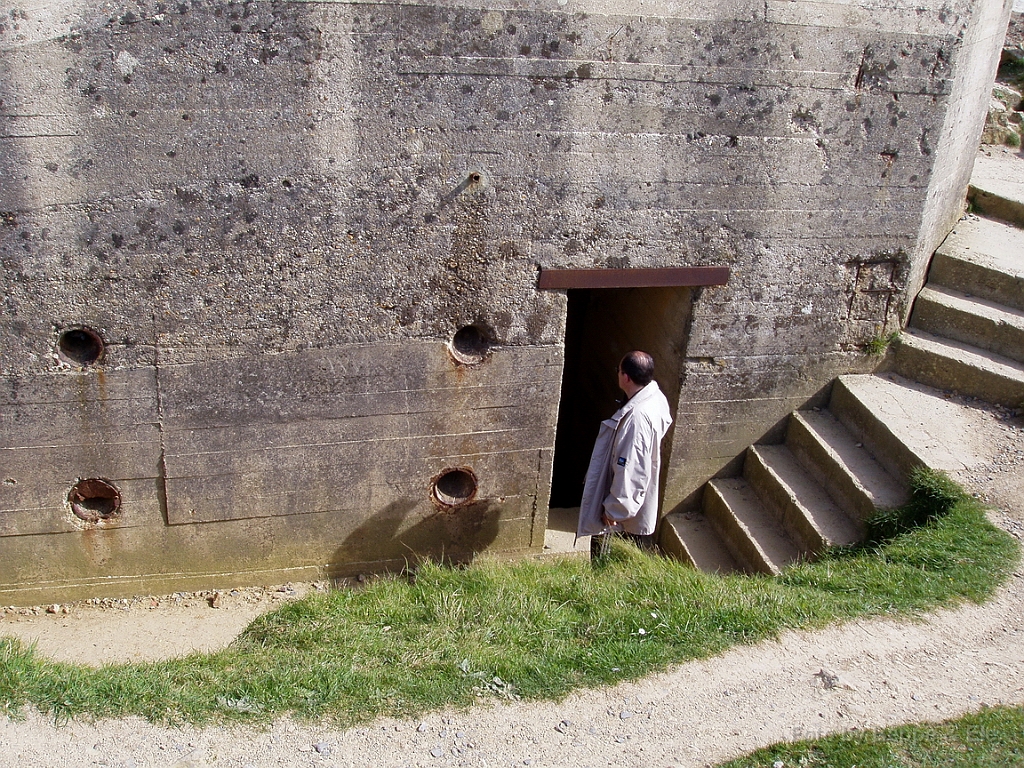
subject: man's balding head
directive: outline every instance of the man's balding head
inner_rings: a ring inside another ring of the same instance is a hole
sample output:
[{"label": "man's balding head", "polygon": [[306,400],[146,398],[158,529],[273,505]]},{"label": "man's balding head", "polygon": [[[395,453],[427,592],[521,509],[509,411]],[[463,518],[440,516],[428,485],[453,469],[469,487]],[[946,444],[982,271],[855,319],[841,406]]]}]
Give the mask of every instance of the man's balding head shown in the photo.
[{"label": "man's balding head", "polygon": [[626,354],[620,362],[620,370],[635,384],[642,387],[650,383],[654,377],[654,359],[647,353],[637,349]]}]

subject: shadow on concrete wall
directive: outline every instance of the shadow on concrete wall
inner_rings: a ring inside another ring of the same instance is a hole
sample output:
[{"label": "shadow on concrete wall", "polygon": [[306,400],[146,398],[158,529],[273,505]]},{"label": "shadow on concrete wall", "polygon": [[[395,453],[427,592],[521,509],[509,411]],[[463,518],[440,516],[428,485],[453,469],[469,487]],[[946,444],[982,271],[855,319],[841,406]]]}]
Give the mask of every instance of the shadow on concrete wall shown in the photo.
[{"label": "shadow on concrete wall", "polygon": [[414,567],[425,560],[462,564],[471,562],[494,542],[499,532],[500,505],[487,500],[439,511],[411,525],[406,524],[407,517],[419,506],[419,502],[406,499],[389,504],[353,531],[333,554],[328,565],[328,576],[334,578],[360,573],[367,563],[386,561],[397,567]]}]

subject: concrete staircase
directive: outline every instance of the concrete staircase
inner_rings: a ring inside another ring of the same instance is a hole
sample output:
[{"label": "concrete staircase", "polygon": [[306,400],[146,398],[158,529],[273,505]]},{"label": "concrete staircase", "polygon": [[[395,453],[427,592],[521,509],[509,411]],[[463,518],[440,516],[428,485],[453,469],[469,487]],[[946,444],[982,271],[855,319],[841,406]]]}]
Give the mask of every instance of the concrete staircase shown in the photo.
[{"label": "concrete staircase", "polygon": [[[894,364],[896,371],[923,383],[1014,408],[1024,403],[1024,228],[1024,210],[1019,210],[1020,220],[1013,223],[971,215],[962,220],[934,254],[927,284],[917,297],[909,325],[898,344]],[[974,190],[973,199],[992,200],[993,192],[980,195]],[[994,206],[996,210],[1013,211],[1006,206]],[[985,212],[976,202],[975,210]]]},{"label": "concrete staircase", "polygon": [[[701,512],[667,516],[660,540],[662,549],[707,571],[778,574],[789,562],[813,558],[828,546],[852,544],[862,539],[864,520],[878,508],[898,506],[909,498],[904,473],[920,460],[877,415],[875,402],[880,393],[873,376],[840,376],[833,384],[827,408],[793,412],[789,419],[783,444],[751,446],[746,450],[741,477],[710,480],[705,487]],[[883,388],[902,384],[881,379]]]},{"label": "concrete staircase", "polygon": [[918,465],[949,470],[962,466],[958,451],[965,427],[962,408],[945,396],[948,390],[989,402],[1017,408],[1024,405],[1024,190],[1024,161],[1015,158],[989,166],[980,157],[970,193],[977,215],[965,216],[934,255],[927,284],[918,296],[908,327],[889,358],[891,369],[883,374],[842,376],[833,382],[826,407],[793,412],[789,417],[783,443],[748,447],[740,477],[713,479],[706,484],[700,511],[666,517],[659,541],[664,550],[706,571],[778,574],[787,564],[817,556],[827,546],[857,543],[863,536],[863,522],[878,509],[899,506],[908,499],[907,474]]}]

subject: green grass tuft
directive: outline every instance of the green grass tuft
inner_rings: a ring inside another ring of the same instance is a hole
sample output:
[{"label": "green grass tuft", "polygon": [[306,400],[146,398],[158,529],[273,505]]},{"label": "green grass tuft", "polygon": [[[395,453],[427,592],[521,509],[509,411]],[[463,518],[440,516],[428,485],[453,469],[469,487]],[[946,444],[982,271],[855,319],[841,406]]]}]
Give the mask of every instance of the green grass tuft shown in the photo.
[{"label": "green grass tuft", "polygon": [[867,341],[864,345],[865,352],[870,355],[879,357],[884,356],[892,343],[899,339],[900,335],[900,331],[894,331],[888,334],[877,336]]},{"label": "green grass tuft", "polygon": [[910,475],[911,501],[901,508],[880,510],[866,522],[867,538],[869,545],[883,542],[948,514],[960,504],[966,502],[968,497],[960,487],[944,473],[924,467],[918,467]]},{"label": "green grass tuft", "polygon": [[1000,707],[988,709],[943,723],[901,726],[877,731],[841,733],[816,740],[779,744],[758,750],[744,757],[722,764],[718,768],[763,768],[779,764],[787,768],[977,768],[1004,768],[1024,765],[1024,709]]},{"label": "green grass tuft", "polygon": [[108,665],[98,669],[50,662],[14,639],[0,639],[0,711],[14,714],[28,704],[57,717],[139,715],[158,722],[267,721],[286,713],[349,725],[386,715],[408,717],[447,705],[465,706],[481,699],[552,699],[577,689],[636,678],[678,662],[714,655],[734,645],[769,638],[786,629],[813,627],[866,615],[912,613],[965,600],[983,601],[1015,566],[1018,551],[1013,539],[990,524],[975,501],[938,476],[922,475],[915,482],[913,507],[868,546],[831,552],[817,562],[797,565],[776,578],[707,575],[670,559],[649,556],[620,541],[598,569],[581,560],[504,563],[485,559],[463,570],[423,564],[413,584],[403,579],[379,579],[360,591],[339,591],[311,596],[256,619],[228,650],[156,663]]}]

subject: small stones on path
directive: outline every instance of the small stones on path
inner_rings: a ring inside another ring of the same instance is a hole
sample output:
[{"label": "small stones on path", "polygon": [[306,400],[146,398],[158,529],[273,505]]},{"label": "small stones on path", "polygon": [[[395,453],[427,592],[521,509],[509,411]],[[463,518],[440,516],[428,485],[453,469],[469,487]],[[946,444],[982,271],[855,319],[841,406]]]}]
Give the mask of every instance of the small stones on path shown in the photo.
[{"label": "small stones on path", "polygon": [[240,587],[226,591],[218,590],[182,591],[160,596],[144,595],[127,598],[111,598],[97,597],[64,603],[21,607],[13,606],[0,606],[0,619],[5,616],[76,615],[86,610],[100,609],[126,611],[137,609],[153,609],[161,607],[196,608],[205,605],[215,609],[225,609],[233,604],[252,605],[299,598],[311,592],[327,592],[330,587],[330,582],[321,581],[299,584],[288,584],[273,586]]},{"label": "small stones on path", "polygon": [[840,681],[839,676],[833,672],[824,668],[822,668],[814,675],[821,680],[822,687],[827,690],[832,689],[838,686]]}]

